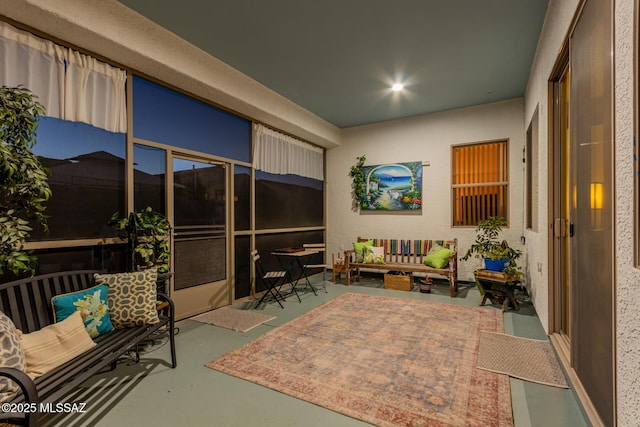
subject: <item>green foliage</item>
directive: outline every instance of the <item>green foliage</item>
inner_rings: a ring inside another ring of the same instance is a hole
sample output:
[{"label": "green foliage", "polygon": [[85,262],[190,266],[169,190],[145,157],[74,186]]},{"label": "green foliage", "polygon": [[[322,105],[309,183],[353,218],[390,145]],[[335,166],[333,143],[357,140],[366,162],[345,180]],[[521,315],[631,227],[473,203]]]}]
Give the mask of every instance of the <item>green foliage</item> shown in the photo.
[{"label": "green foliage", "polygon": [[108,223],[117,231],[119,237],[128,241],[135,255],[135,260],[133,264],[132,269],[138,264],[147,267],[158,266],[158,273],[165,273],[169,271],[168,263],[171,255],[169,237],[171,228],[169,223],[163,215],[148,207],[132,213],[127,218],[120,218],[117,212],[113,214]]},{"label": "green foliage", "polygon": [[479,222],[476,229],[477,232],[475,241],[460,260],[465,261],[472,256],[479,259],[488,258],[492,260],[497,260],[508,259],[509,261],[506,265],[504,272],[509,275],[516,275],[520,273],[520,268],[516,262],[522,254],[520,250],[509,247],[506,241],[499,238],[502,228],[507,225],[506,218],[495,216]]},{"label": "green foliage", "polygon": [[364,204],[366,204],[366,195],[365,186],[366,182],[363,167],[367,156],[363,155],[357,158],[357,163],[351,167],[349,175],[352,177],[352,185],[353,205],[353,209],[357,210]]},{"label": "green foliage", "polygon": [[35,221],[47,232],[47,217],[44,213],[45,203],[51,196],[51,190],[48,181],[48,171],[32,151],[35,144],[39,116],[44,115],[44,108],[27,88],[21,86],[14,88],[4,86],[0,88],[0,252],[0,275],[8,271],[17,275],[23,271],[33,275],[37,258],[29,251],[24,250],[24,245],[32,229],[29,225],[29,221]]}]

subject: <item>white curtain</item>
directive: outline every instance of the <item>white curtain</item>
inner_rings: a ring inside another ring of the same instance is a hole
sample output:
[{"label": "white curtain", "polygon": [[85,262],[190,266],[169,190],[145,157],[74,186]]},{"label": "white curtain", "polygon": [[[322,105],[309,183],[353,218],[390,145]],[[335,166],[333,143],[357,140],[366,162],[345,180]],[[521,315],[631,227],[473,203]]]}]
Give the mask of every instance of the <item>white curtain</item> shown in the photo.
[{"label": "white curtain", "polygon": [[6,23],[0,22],[0,71],[0,85],[12,87],[22,85],[28,88],[38,97],[38,101],[45,107],[47,116],[62,118],[62,101],[63,97],[61,93],[64,77],[64,71],[63,48],[50,42],[37,37],[27,32],[21,31]]},{"label": "white curtain", "polygon": [[257,123],[254,127],[254,157],[253,164],[255,169],[274,174],[292,174],[324,181],[323,150],[322,149],[289,136],[275,131]]},{"label": "white curtain", "polygon": [[114,132],[126,133],[126,72],[90,57],[68,49],[67,56],[67,66],[65,76],[64,114],[63,119],[73,121],[88,123],[94,126]]},{"label": "white curtain", "polygon": [[71,121],[83,122],[109,131],[122,133],[126,132],[126,72],[90,57],[18,29],[4,22],[0,22],[0,85],[11,86],[23,85],[32,91],[46,110],[45,115]]}]

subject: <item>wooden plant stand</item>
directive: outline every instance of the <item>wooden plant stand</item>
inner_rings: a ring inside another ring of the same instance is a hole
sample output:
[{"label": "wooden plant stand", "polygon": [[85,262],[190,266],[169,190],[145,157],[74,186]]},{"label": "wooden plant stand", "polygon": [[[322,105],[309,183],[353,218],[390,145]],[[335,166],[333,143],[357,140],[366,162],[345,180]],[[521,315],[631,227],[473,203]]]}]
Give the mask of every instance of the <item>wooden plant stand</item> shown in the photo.
[{"label": "wooden plant stand", "polygon": [[514,287],[520,283],[520,276],[509,276],[501,272],[497,272],[481,269],[474,272],[476,284],[482,296],[480,306],[484,305],[488,297],[493,302],[502,302],[502,312],[507,311],[511,307],[517,312],[520,307],[513,293]]}]

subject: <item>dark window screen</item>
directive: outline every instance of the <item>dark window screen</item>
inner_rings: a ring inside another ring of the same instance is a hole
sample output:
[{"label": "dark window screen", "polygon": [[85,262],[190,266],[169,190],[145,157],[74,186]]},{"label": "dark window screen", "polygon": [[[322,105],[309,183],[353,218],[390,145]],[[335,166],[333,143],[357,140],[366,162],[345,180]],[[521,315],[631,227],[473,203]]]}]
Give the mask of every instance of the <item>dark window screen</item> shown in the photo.
[{"label": "dark window screen", "polygon": [[[175,289],[178,290],[207,283],[226,279],[226,265],[224,261],[226,258],[226,242],[224,238],[208,237],[204,237],[198,240],[175,240]],[[222,260],[222,262],[211,262],[207,260]]]},{"label": "dark window screen", "polygon": [[[324,232],[320,230],[318,231],[312,231],[268,234],[256,236],[256,248],[259,252],[263,265],[267,271],[272,270],[280,270],[287,267],[287,263],[292,260],[286,258],[279,259],[270,253],[279,248],[290,247],[301,247],[306,243],[324,243]],[[318,254],[317,259],[310,259],[309,263],[321,262],[322,254]],[[298,269],[293,270],[294,277],[299,273]]]},{"label": "dark window screen", "polygon": [[235,166],[234,171],[234,208],[235,230],[249,230],[250,228],[251,190],[251,183],[250,168],[242,166]]},{"label": "dark window screen", "polygon": [[167,144],[173,146],[247,162],[251,162],[251,122],[247,120],[177,92],[135,76],[133,82],[133,126],[134,137]]},{"label": "dark window screen", "polygon": [[251,264],[250,253],[251,249],[250,244],[250,236],[237,236],[235,239],[235,299],[239,299],[250,295],[251,281],[250,273],[251,269]]},{"label": "dark window screen", "polygon": [[119,245],[102,245],[85,247],[44,249],[36,251],[38,258],[37,274],[43,274],[54,273],[64,271],[83,270],[87,269],[102,270],[109,272],[120,272],[124,271],[126,256],[126,245],[123,244]]},{"label": "dark window screen", "polygon": [[322,226],[324,205],[323,200],[323,181],[292,175],[277,175],[256,171],[256,229],[264,229],[287,228],[311,226]]}]

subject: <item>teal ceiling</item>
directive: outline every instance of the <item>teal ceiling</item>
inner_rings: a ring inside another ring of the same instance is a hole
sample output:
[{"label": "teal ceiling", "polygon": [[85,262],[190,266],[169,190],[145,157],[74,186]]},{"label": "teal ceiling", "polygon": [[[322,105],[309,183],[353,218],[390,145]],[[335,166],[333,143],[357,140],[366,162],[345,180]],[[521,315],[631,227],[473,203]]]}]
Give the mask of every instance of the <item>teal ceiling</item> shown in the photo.
[{"label": "teal ceiling", "polygon": [[[325,0],[321,1],[297,0],[179,0],[119,0],[124,4],[285,97],[341,128],[498,101],[523,96],[549,0]],[[389,89],[394,82],[403,82],[406,90],[396,93]]]}]

